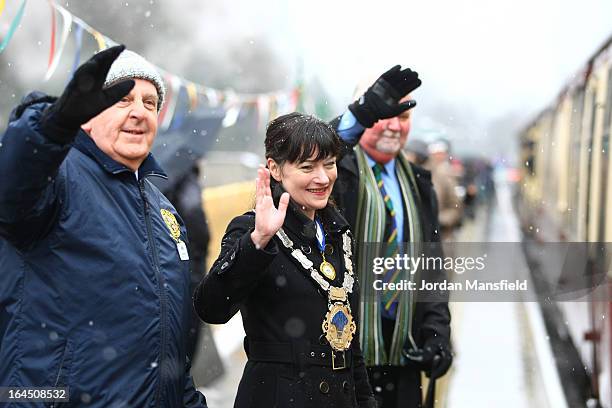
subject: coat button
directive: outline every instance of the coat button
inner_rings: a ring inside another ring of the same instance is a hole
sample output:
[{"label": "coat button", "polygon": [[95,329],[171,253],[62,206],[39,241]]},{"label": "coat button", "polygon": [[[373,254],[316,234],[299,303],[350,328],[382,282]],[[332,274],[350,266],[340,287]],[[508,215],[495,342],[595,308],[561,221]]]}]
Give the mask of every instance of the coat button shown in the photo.
[{"label": "coat button", "polygon": [[342,386],[343,389],[345,393],[347,393],[349,392],[351,387],[350,388],[350,384],[346,381],[343,381]]},{"label": "coat button", "polygon": [[330,388],[328,383],[325,381],[321,381],[320,385],[319,386],[320,391],[324,394],[326,394],[328,393]]}]

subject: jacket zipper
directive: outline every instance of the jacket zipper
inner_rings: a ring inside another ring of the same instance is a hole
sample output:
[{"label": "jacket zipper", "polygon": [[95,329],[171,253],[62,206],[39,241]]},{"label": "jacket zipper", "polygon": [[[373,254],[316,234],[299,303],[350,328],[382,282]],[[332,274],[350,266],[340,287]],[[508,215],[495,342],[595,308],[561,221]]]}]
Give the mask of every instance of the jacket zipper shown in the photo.
[{"label": "jacket zipper", "polygon": [[157,252],[152,228],[149,203],[146,198],[143,179],[138,181],[140,191],[144,204],[144,212],[146,224],[148,240],[154,263],[155,272],[160,292],[160,310],[161,340],[159,362],[159,380],[156,395],[156,406],[161,408],[161,397],[164,373],[164,360],[166,345],[166,310],[167,304],[166,293],[164,287],[164,280],[160,271],[158,254]]},{"label": "jacket zipper", "polygon": [[[67,339],[64,345],[64,348],[60,362],[59,368],[56,377],[55,382],[53,386],[55,388],[59,385],[59,381],[61,376],[62,370],[64,369],[65,359],[66,361],[66,356],[68,352],[68,341]],[[55,401],[49,405],[50,408],[54,408],[56,405]]]}]

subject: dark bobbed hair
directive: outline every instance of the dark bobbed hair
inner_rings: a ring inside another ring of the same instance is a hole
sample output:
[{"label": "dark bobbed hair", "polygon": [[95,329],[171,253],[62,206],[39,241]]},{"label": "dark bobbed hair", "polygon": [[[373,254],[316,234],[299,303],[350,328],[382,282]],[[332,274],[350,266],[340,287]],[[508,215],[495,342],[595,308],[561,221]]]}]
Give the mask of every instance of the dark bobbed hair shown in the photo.
[{"label": "dark bobbed hair", "polygon": [[335,130],[328,124],[313,116],[295,112],[277,117],[268,124],[265,141],[265,152],[266,158],[272,158],[279,166],[286,162],[295,163],[301,163],[307,160],[316,153],[315,161],[321,160],[330,157],[337,157],[340,151],[341,141]]}]

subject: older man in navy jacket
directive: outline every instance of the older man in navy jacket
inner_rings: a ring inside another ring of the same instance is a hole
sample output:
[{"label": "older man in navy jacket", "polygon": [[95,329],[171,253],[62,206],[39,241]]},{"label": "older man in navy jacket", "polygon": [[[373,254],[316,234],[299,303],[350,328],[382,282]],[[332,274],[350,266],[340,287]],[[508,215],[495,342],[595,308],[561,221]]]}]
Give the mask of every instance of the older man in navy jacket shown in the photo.
[{"label": "older man in navy jacket", "polygon": [[[67,388],[71,405],[101,407],[206,407],[206,400],[194,388],[185,351],[190,312],[189,267],[185,227],[172,205],[147,179],[165,176],[149,152],[156,135],[158,114],[165,94],[162,79],[154,67],[138,55],[118,46],[98,53],[78,69],[59,99],[37,94],[30,95],[13,113],[7,130],[0,141],[0,386],[30,388],[34,387]],[[42,406],[41,400],[30,405]]]}]

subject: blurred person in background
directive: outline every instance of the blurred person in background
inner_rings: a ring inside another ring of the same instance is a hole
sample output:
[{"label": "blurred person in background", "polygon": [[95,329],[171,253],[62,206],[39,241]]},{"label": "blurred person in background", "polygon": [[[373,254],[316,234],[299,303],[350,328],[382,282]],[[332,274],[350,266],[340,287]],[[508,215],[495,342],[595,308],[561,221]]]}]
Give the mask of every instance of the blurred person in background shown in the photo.
[{"label": "blurred person in background", "polygon": [[[150,181],[150,177],[166,177],[149,151],[157,133],[158,114],[166,92],[161,76],[151,64],[123,46],[117,46],[100,52],[79,67],[59,98],[33,92],[13,111],[8,128],[0,140],[0,386],[23,387],[67,387],[70,406],[112,407],[121,406],[206,407],[205,397],[194,389],[185,348],[191,306],[189,288],[189,256],[185,244],[187,237],[184,223],[170,203]],[[28,406],[48,406],[47,401]]]},{"label": "blurred person in background", "polygon": [[453,170],[449,161],[449,145],[447,141],[443,140],[439,140],[430,144],[428,148],[429,154],[429,160],[425,167],[431,171],[431,175],[434,189],[436,193],[439,209],[439,221],[442,232],[442,240],[446,242],[450,242],[454,240],[454,232],[461,224],[463,213],[463,205],[462,201],[457,193],[457,176]]},{"label": "blurred person in background", "polygon": [[480,170],[481,159],[473,158],[468,158],[463,161],[464,167],[464,172],[461,178],[461,184],[465,189],[465,196],[463,200],[464,218],[472,220],[476,217],[477,202],[484,198],[484,193],[483,197],[479,197],[478,179],[480,178]]},{"label": "blurred person in background", "polygon": [[410,138],[407,143],[405,149],[406,156],[409,161],[421,167],[424,167],[429,157],[428,147],[427,143],[421,140]]},{"label": "blurred person in background", "polygon": [[[338,182],[334,190],[334,198],[356,234],[358,263],[367,261],[368,243],[386,243],[372,256],[391,257],[403,250],[406,255],[414,256],[430,249],[440,250],[439,244],[434,248],[428,243],[440,243],[436,199],[429,172],[409,163],[403,151],[411,127],[412,109],[416,104],[409,94],[422,84],[417,73],[407,68],[402,70],[399,64],[383,74],[366,89],[361,86],[356,93],[358,98],[343,115],[332,122],[344,142],[344,156],[338,163]],[[422,407],[421,384],[421,370],[432,378],[426,400],[433,404],[435,379],[445,374],[451,365],[452,357],[450,346],[450,315],[447,296],[435,301],[421,302],[410,294],[393,291],[374,291],[373,286],[374,277],[371,268],[358,264],[359,276],[362,290],[361,343],[371,383],[378,401],[383,408]],[[391,269],[384,272],[383,281],[390,282],[413,278],[408,270],[399,271]],[[426,276],[429,281],[444,279],[444,271],[437,270],[414,276]]]},{"label": "blurred person in background", "polygon": [[353,238],[349,226],[329,198],[337,176],[336,160],[340,152],[341,141],[331,126],[313,117],[291,112],[275,119],[268,125],[265,142],[267,166],[258,169],[255,209],[231,220],[222,240],[221,253],[195,293],[194,304],[199,316],[208,323],[224,324],[240,310],[246,335],[244,343],[248,359],[237,393],[234,407],[302,407],[323,408],[376,407],[360,348],[358,331],[359,289],[353,266]]},{"label": "blurred person in background", "polygon": [[[210,236],[208,225],[202,202],[202,191],[199,181],[199,169],[197,163],[165,194],[181,216],[188,230],[189,240],[187,247],[189,251],[191,267],[190,294],[194,293],[196,287],[205,275],[206,261]],[[193,311],[188,338],[187,355],[193,362],[200,331],[200,320]]]},{"label": "blurred person in background", "polygon": [[[200,172],[199,165],[197,161],[168,186],[163,184],[162,191],[177,210],[187,227],[189,239],[187,246],[189,252],[191,268],[190,293],[192,297],[197,286],[205,275],[210,234],[207,217],[203,205],[202,196],[203,192],[200,183]],[[211,327],[200,320],[192,307],[189,330],[187,337],[187,355],[191,362],[191,374],[197,387],[209,387],[224,373],[224,367],[213,337]],[[172,160],[187,160],[183,157],[178,156]]]}]

